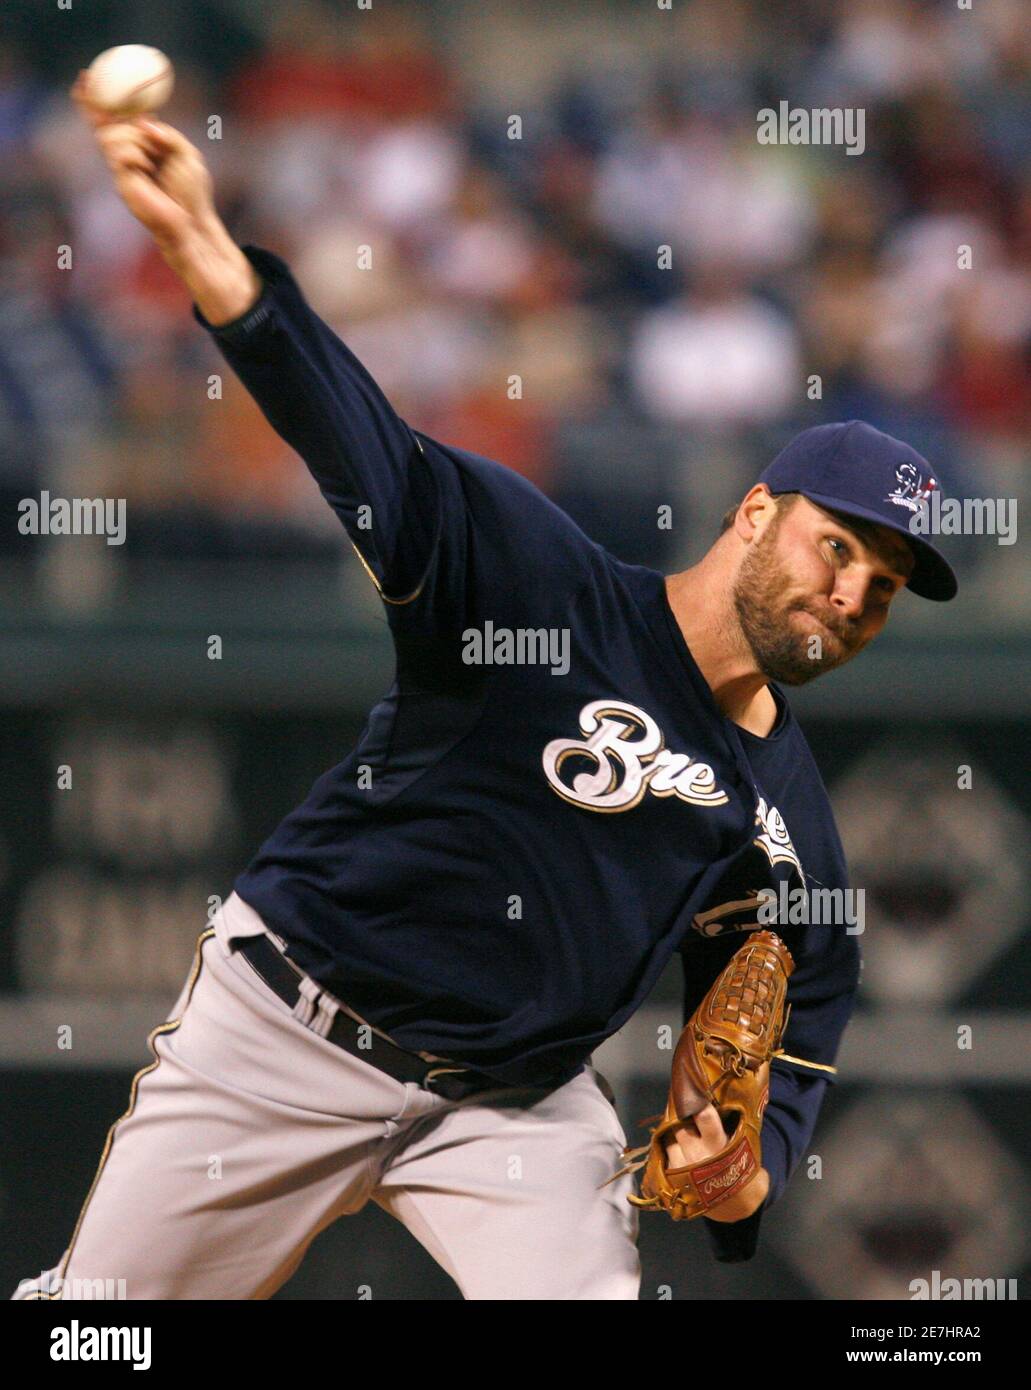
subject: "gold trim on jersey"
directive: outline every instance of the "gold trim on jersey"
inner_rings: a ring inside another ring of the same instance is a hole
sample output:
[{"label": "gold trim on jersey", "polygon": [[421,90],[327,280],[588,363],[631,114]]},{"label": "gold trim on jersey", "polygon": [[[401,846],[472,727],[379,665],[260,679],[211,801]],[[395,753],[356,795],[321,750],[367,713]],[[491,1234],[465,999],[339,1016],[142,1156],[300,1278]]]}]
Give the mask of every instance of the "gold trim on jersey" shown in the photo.
[{"label": "gold trim on jersey", "polygon": [[425,577],[420,583],[416,589],[408,596],[401,598],[391,598],[384,593],[380,582],[353,540],[351,544],[363,568],[375,587],[382,601],[392,605],[403,606],[415,600],[421,593],[425,584]]},{"label": "gold trim on jersey", "polygon": [[[381,584],[377,577],[353,540],[351,540],[351,545],[361,564],[383,602],[396,606],[404,606],[418,598],[425,586],[425,576],[414,591],[406,597],[396,598],[388,597],[384,592]],[[425,456],[425,451],[421,442],[413,432],[412,436],[420,452]]]},{"label": "gold trim on jersey", "polygon": [[[213,926],[201,933],[196,942],[195,952],[186,988],[186,998],[182,1011],[177,1018],[166,1021],[152,1030],[147,1039],[147,1045],[154,1054],[154,1060],[136,1073],[132,1079],[128,1109],[110,1126],[94,1178],[80,1212],[66,1253],[59,1267],[58,1279],[63,1283],[89,1204],[96,1190],[112,1147],[117,1127],[132,1115],[136,1104],[139,1084],[143,1077],[156,1069],[161,1060],[152,1044],[158,1036],[175,1031],[180,1025],[201,970],[203,945],[216,934]],[[57,1294],[40,1296],[55,1299],[61,1299],[60,1289]]]}]

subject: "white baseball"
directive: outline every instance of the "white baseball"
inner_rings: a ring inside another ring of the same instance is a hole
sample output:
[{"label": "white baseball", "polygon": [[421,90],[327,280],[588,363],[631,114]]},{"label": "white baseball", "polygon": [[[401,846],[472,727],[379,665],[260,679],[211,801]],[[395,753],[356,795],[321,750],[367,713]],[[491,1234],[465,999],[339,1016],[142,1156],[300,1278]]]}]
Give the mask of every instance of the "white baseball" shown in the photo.
[{"label": "white baseball", "polygon": [[109,48],[95,58],[89,68],[89,98],[91,103],[110,114],[128,116],[156,110],[168,100],[174,87],[174,69],[168,57],[156,48],[138,44],[128,44]]}]

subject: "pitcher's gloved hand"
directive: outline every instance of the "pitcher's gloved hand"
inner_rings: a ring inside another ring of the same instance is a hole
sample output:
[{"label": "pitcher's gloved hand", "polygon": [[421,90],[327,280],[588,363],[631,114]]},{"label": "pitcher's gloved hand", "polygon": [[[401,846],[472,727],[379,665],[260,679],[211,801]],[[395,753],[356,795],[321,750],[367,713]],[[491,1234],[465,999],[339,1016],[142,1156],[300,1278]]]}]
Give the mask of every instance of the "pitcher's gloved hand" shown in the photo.
[{"label": "pitcher's gloved hand", "polygon": [[705,1216],[718,1221],[740,1221],[758,1209],[769,1191],[769,1178],[761,1160],[760,1129],[769,1094],[769,1063],[780,1051],[790,1009],[786,1004],[787,983],[795,965],[785,944],[772,932],[757,930],[733,956],[682,1031],[675,1051],[666,1109],[646,1146],[624,1150],[625,1165],[615,1177],[644,1168],[640,1195],[627,1199],[641,1208],[666,1211],[675,1221]]}]

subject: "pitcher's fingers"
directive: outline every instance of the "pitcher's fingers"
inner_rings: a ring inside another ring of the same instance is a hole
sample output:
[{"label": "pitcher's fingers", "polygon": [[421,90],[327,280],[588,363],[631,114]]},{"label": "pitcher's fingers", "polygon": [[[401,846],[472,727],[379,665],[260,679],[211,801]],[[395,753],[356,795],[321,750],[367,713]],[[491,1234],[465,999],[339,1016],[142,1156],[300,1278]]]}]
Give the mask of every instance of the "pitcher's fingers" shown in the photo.
[{"label": "pitcher's fingers", "polygon": [[145,174],[153,179],[157,177],[158,169],[156,163],[150,156],[139,152],[135,152],[117,161],[109,163],[110,172],[116,177],[126,173],[141,173]]},{"label": "pitcher's fingers", "polygon": [[144,155],[149,153],[141,140],[122,137],[103,141],[101,148],[102,152],[106,160],[113,161],[123,161],[133,155],[137,156]]},{"label": "pitcher's fingers", "polygon": [[121,169],[136,168],[145,170],[152,173],[156,168],[156,161],[150,152],[144,148],[140,142],[126,139],[117,139],[103,143],[102,151],[105,161],[113,173]]},{"label": "pitcher's fingers", "polygon": [[686,1153],[690,1153],[699,1147],[700,1139],[699,1133],[693,1118],[687,1117],[682,1125],[672,1132],[672,1142]]},{"label": "pitcher's fingers", "polygon": [[97,139],[104,149],[124,142],[142,148],[145,140],[144,134],[140,127],[131,122],[124,119],[113,119],[97,132]]},{"label": "pitcher's fingers", "polygon": [[163,155],[137,126],[123,122],[100,127],[95,133],[103,155],[110,167],[131,160],[135,163],[144,158],[156,164]]},{"label": "pitcher's fingers", "polygon": [[674,1140],[666,1144],[665,1149],[667,1167],[673,1169],[687,1167],[689,1161],[678,1141]]},{"label": "pitcher's fingers", "polygon": [[698,1135],[694,1130],[681,1127],[674,1131],[671,1139],[668,1143],[667,1152],[674,1148],[678,1153],[691,1151],[693,1145],[698,1145]]},{"label": "pitcher's fingers", "polygon": [[94,130],[115,122],[118,118],[112,114],[104,112],[91,104],[88,100],[78,97],[74,99],[80,114]]},{"label": "pitcher's fingers", "polygon": [[705,1143],[715,1145],[715,1149],[722,1148],[726,1141],[726,1133],[721,1119],[715,1107],[710,1104],[693,1117],[696,1126],[700,1137]]},{"label": "pitcher's fingers", "polygon": [[178,129],[149,115],[139,117],[139,128],[159,146],[166,151],[183,153],[196,152],[195,147]]},{"label": "pitcher's fingers", "polygon": [[89,75],[87,70],[80,70],[69,91],[69,93],[73,99],[80,104],[88,101],[89,83]]}]

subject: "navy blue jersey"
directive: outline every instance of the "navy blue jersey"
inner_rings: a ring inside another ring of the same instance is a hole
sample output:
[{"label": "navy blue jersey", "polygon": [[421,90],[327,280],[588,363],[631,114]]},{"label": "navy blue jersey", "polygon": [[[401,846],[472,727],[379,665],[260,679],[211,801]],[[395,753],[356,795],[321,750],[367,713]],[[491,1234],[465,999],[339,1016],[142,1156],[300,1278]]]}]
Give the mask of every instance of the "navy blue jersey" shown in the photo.
[{"label": "navy blue jersey", "polygon": [[[312,977],[402,1046],[469,1064],[507,1083],[561,1084],[640,1006],[675,953],[683,960],[687,1012],[757,921],[762,889],[847,888],[846,866],[825,789],[783,693],[773,687],[780,718],[767,739],[750,735],[724,717],[684,641],[658,572],[623,563],[592,541],[529,482],[492,460],[440,443],[402,422],[363,366],[305,301],[286,263],[251,245],[243,250],[266,283],[255,307],[219,330],[193,310],[278,433],[302,456],[380,593],[396,649],[396,676],[350,755],[316,782],[304,803],[281,823],[234,885]],[[776,1060],[762,1138],[774,1201],[808,1141],[853,1001],[859,970],[858,941],[843,926],[776,926],[796,959],[784,1058]]]}]

